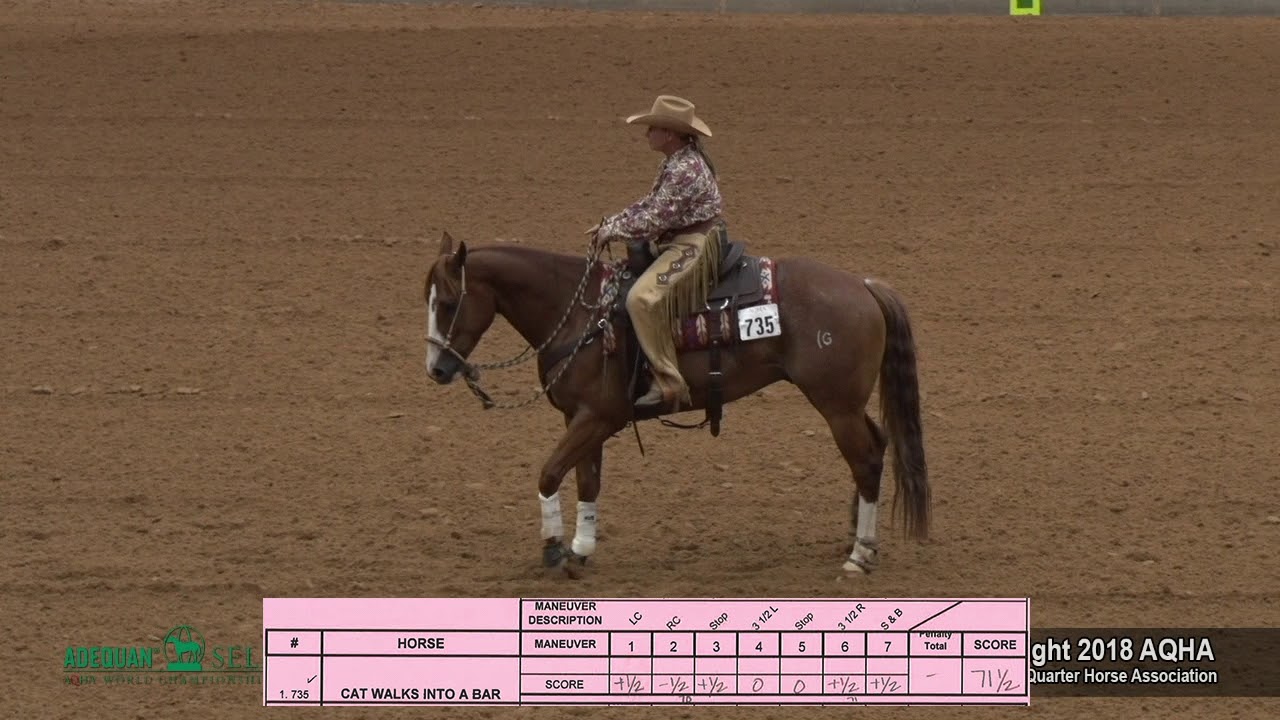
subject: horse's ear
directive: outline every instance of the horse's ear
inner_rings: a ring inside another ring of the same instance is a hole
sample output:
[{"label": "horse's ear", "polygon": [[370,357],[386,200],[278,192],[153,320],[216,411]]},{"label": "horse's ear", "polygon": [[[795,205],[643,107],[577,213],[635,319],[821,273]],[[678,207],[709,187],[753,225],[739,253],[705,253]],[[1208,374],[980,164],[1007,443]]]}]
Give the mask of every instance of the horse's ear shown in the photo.
[{"label": "horse's ear", "polygon": [[449,268],[455,272],[460,272],[464,264],[467,253],[467,249],[465,241],[459,243],[458,248],[454,254],[448,259]]},{"label": "horse's ear", "polygon": [[454,241],[451,235],[446,231],[444,231],[441,239],[440,246],[439,255],[443,256],[451,253],[452,251]]}]

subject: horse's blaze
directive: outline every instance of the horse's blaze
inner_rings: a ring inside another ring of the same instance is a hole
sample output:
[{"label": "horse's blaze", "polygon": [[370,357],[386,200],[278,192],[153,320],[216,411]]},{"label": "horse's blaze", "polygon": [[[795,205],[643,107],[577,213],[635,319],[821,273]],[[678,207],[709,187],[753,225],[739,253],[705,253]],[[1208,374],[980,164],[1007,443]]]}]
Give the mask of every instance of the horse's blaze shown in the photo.
[{"label": "horse's blaze", "polygon": [[437,296],[436,285],[432,283],[430,289],[428,301],[427,324],[428,337],[435,342],[428,342],[426,361],[426,368],[429,374],[439,357],[440,349],[436,342],[442,343],[443,339],[440,335],[436,321]]}]

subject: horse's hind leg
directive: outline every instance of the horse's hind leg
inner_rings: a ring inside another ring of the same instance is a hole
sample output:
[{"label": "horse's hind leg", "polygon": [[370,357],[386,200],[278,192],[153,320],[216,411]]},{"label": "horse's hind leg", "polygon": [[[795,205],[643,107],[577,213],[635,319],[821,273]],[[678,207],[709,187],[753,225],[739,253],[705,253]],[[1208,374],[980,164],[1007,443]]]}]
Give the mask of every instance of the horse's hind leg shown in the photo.
[{"label": "horse's hind leg", "polygon": [[831,429],[835,441],[851,470],[855,486],[851,508],[850,536],[851,540],[850,554],[843,567],[847,574],[868,574],[879,565],[879,545],[877,537],[878,518],[877,513],[886,442],[883,433],[870,417],[861,411],[846,411],[828,411],[823,414]]},{"label": "horse's hind leg", "polygon": [[[854,552],[858,545],[859,531],[863,532],[863,555],[869,552],[878,560],[877,524],[878,494],[883,474],[883,460],[888,444],[887,438],[880,426],[868,415],[864,413],[864,420],[872,439],[873,444],[867,471],[871,477],[868,483],[857,483],[850,509],[851,518],[849,531],[850,541],[845,552],[850,553],[850,562],[854,562]],[[868,503],[861,500],[860,490],[864,485],[875,488],[875,498]]]}]

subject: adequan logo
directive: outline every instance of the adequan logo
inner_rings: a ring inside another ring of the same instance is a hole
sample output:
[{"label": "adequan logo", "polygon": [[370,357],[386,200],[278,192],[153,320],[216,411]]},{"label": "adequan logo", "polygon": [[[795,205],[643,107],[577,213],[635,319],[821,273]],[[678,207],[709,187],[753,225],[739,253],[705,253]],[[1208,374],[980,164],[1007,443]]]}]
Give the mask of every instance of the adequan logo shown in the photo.
[{"label": "adequan logo", "polygon": [[183,624],[172,627],[160,639],[160,646],[68,646],[63,657],[64,684],[77,686],[88,685],[208,684],[260,684],[262,671],[260,653],[254,645],[219,644],[209,645],[201,632],[192,625]]}]

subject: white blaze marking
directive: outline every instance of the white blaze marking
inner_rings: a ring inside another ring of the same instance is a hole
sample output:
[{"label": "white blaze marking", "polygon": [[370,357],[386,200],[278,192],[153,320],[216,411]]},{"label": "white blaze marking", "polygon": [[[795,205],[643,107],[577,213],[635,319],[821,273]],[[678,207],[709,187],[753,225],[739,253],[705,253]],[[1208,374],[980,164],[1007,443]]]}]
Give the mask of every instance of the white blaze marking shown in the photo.
[{"label": "white blaze marking", "polygon": [[[443,344],[444,339],[439,332],[436,319],[436,286],[432,283],[429,295],[427,329],[428,337]],[[433,343],[428,343],[426,362],[427,371],[430,372],[439,357],[440,351],[439,347]]]}]

